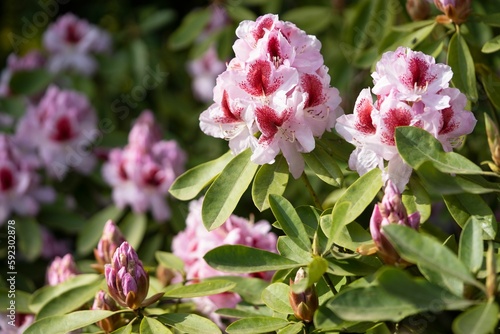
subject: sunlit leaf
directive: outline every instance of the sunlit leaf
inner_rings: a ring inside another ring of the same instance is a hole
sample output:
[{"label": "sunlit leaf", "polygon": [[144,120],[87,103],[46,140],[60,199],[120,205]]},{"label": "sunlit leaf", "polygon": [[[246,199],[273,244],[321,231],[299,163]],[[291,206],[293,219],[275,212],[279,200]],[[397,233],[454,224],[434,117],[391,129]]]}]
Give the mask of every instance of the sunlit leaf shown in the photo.
[{"label": "sunlit leaf", "polygon": [[252,198],[255,205],[261,212],[269,207],[269,195],[272,194],[282,195],[286,188],[288,182],[289,176],[288,166],[286,160],[283,155],[279,155],[273,164],[265,164],[260,167],[255,176],[252,187]]}]

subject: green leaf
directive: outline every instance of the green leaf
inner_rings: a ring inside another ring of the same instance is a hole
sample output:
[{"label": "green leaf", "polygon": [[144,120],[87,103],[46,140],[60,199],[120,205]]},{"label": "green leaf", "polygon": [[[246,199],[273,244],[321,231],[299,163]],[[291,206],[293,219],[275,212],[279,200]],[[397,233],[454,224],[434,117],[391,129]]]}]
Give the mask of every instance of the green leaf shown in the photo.
[{"label": "green leaf", "polygon": [[302,154],[306,163],[319,178],[328,184],[336,187],[340,187],[343,182],[343,175],[342,171],[337,164],[330,154],[327,153],[322,147],[318,145],[312,152]]},{"label": "green leaf", "polygon": [[131,334],[132,332],[132,326],[134,322],[135,319],[134,319],[125,326],[119,328],[112,332],[110,333],[115,334]]},{"label": "green leaf", "polygon": [[302,6],[302,7],[289,10],[281,15],[283,20],[293,22],[301,29],[305,31],[310,34],[316,34],[325,30],[329,26],[332,21],[333,17],[331,11],[333,10],[329,7],[319,6]]},{"label": "green leaf", "polygon": [[199,193],[202,190],[219,174],[233,157],[230,150],[223,155],[216,159],[199,165],[185,172],[176,179],[170,188],[169,191],[171,195],[180,200],[186,201],[195,198]]},{"label": "green leaf", "polygon": [[239,6],[231,5],[226,7],[227,11],[227,13],[231,19],[232,19],[236,22],[240,22],[246,20],[250,20],[254,21],[257,17],[255,13],[248,9],[242,6]]},{"label": "green leaf", "polygon": [[287,236],[278,236],[277,246],[278,252],[283,256],[293,261],[301,262],[308,261],[312,259],[312,255],[310,251],[306,251],[296,244],[297,243]]},{"label": "green leaf", "polygon": [[391,45],[384,49],[382,53],[386,51],[392,51],[396,49],[400,46],[407,47],[413,49],[428,37],[432,32],[436,26],[436,22],[433,20],[430,25],[426,25],[410,33],[399,39]]},{"label": "green leaf", "polygon": [[103,229],[106,222],[110,219],[116,221],[121,213],[121,209],[114,206],[108,206],[108,207],[98,212],[88,219],[86,227],[82,231],[77,237],[76,244],[76,251],[78,255],[87,255],[93,251],[102,235]]},{"label": "green leaf", "polygon": [[464,227],[462,231],[459,243],[459,258],[467,267],[471,272],[476,273],[481,267],[483,260],[483,256],[484,248],[482,236],[482,231],[480,223],[473,215],[467,222]]},{"label": "green leaf", "polygon": [[33,69],[35,70],[23,71],[16,71],[12,76],[9,83],[10,90],[15,94],[30,95],[40,92],[45,88],[52,82],[53,78],[52,74],[48,70],[44,69]]},{"label": "green leaf", "polygon": [[149,317],[144,317],[141,322],[140,327],[140,334],[167,334],[172,333],[168,328],[159,321],[153,318]]},{"label": "green leaf", "polygon": [[240,319],[232,323],[225,329],[228,334],[251,334],[266,333],[275,331],[280,329],[288,325],[289,323],[288,321],[283,319],[271,317],[252,317]]},{"label": "green leaf", "polygon": [[187,14],[183,19],[180,25],[170,36],[168,43],[169,47],[173,50],[177,50],[182,49],[188,46],[193,43],[203,30],[209,22],[211,17],[211,10],[207,9],[196,9]]},{"label": "green leaf", "polygon": [[454,74],[452,78],[453,85],[466,95],[469,100],[477,101],[478,95],[476,84],[476,78],[474,62],[466,42],[462,35],[457,31],[451,38],[448,47],[448,56],[447,63],[452,69]]},{"label": "green leaf", "polygon": [[121,223],[120,221],[119,227],[122,233],[127,241],[134,249],[138,249],[142,241],[146,231],[147,223],[147,219],[146,214],[135,213],[131,211],[125,217]]},{"label": "green leaf", "polygon": [[293,312],[289,299],[290,286],[286,284],[278,282],[270,285],[262,292],[262,299],[265,304],[274,311],[284,314],[293,314]]},{"label": "green leaf", "polygon": [[492,13],[490,14],[478,16],[479,21],[480,21],[488,25],[495,27],[500,27],[500,13]]},{"label": "green leaf", "polygon": [[149,50],[147,45],[145,41],[139,38],[136,38],[131,41],[129,45],[132,60],[131,61],[132,68],[135,75],[135,79],[139,81],[145,77],[148,64],[149,60]]},{"label": "green leaf", "polygon": [[448,195],[443,196],[444,201],[450,213],[456,222],[463,228],[464,228],[467,221],[472,217],[479,223],[482,230],[483,238],[486,240],[494,240],[496,236],[498,225],[493,212],[487,203],[479,195],[463,193],[464,194]]},{"label": "green leaf", "polygon": [[255,176],[252,187],[252,198],[255,205],[261,212],[269,207],[269,195],[272,194],[282,195],[286,188],[289,177],[288,166],[286,160],[283,155],[279,155],[276,159],[275,163],[271,164],[265,164],[261,166]]},{"label": "green leaf", "polygon": [[277,333],[278,334],[298,334],[302,332],[303,331],[304,323],[302,322],[297,322],[295,323],[291,323],[285,327],[278,330]]},{"label": "green leaf", "polygon": [[250,247],[239,245],[222,245],[208,252],[204,257],[206,262],[215,269],[226,272],[245,273],[268,271],[293,268],[301,265],[301,264],[274,253]]},{"label": "green leaf", "polygon": [[281,228],[285,233],[292,240],[301,248],[306,251],[311,251],[311,242],[300,218],[292,205],[288,200],[281,196],[271,194],[269,197],[269,202],[273,213],[279,223]]},{"label": "green leaf", "polygon": [[70,278],[64,282],[58,285],[54,286],[45,286],[35,291],[32,296],[30,302],[30,308],[34,313],[38,313],[46,303],[47,304],[51,300],[58,297],[66,292],[83,286],[87,286],[102,281],[102,277],[97,274],[81,274]]},{"label": "green leaf", "polygon": [[195,314],[179,313],[172,313],[168,314],[164,314],[157,317],[158,320],[163,323],[173,327],[181,332],[188,333],[220,334],[221,332],[217,325],[208,319]]},{"label": "green leaf", "polygon": [[488,41],[484,44],[481,50],[484,53],[492,53],[497,51],[500,50],[500,36],[497,36]]},{"label": "green leaf", "polygon": [[423,276],[430,282],[446,289],[451,292],[457,296],[463,296],[464,290],[464,286],[463,281],[440,271],[426,267],[425,265],[418,265],[418,267]]},{"label": "green leaf", "polygon": [[39,256],[42,249],[42,238],[40,226],[37,221],[32,218],[26,217],[22,217],[18,219],[15,225],[17,244],[18,244],[19,250],[26,258],[30,262],[35,260]]},{"label": "green leaf", "polygon": [[469,271],[465,266],[450,249],[440,243],[432,237],[421,234],[414,230],[406,226],[394,224],[391,224],[383,227],[383,233],[389,240],[403,259],[411,263],[422,265],[438,272],[451,276],[478,287],[484,290],[484,286],[480,282],[476,281]]},{"label": "green leaf", "polygon": [[47,317],[64,314],[72,311],[78,308],[94,297],[103,283],[102,278],[89,284],[76,287],[61,294],[53,298],[45,304],[43,306],[37,314],[36,319],[41,319]]},{"label": "green leaf", "polygon": [[230,217],[237,205],[241,197],[251,182],[257,169],[258,165],[250,161],[251,151],[247,149],[231,160],[212,184],[207,191],[204,198],[202,206],[202,219],[206,228],[210,231],[220,226]]},{"label": "green leaf", "polygon": [[66,334],[72,331],[92,324],[117,313],[117,312],[102,310],[84,310],[82,311],[77,311],[64,315],[58,315],[44,318],[36,321],[24,331],[24,334],[38,334],[42,333],[61,334]]},{"label": "green leaf", "polygon": [[15,299],[11,298],[13,293],[10,289],[10,285],[12,284],[11,276],[7,274],[8,275],[4,276],[7,284],[5,287],[0,288],[0,307],[4,312],[3,316],[6,316],[9,312],[8,308],[12,306],[11,301],[15,301],[15,311],[18,313],[24,313],[28,314],[33,313],[29,306],[31,295],[30,293],[16,289],[15,292]]},{"label": "green leaf", "polygon": [[374,323],[370,322],[347,321],[342,319],[337,315],[326,305],[322,303],[314,315],[314,324],[317,328],[321,328],[324,332],[335,332],[340,331],[358,333],[366,333],[369,328],[373,327]]},{"label": "green leaf", "polygon": [[[237,285],[230,291],[232,291],[240,295],[245,302],[255,305],[263,303],[261,297],[262,291],[270,284],[264,280],[259,278],[238,276],[224,276],[223,279],[234,283]],[[206,281],[210,280],[211,278],[207,278]],[[213,279],[218,279],[214,276]]]},{"label": "green leaf", "polygon": [[158,9],[146,17],[146,19],[139,24],[143,34],[147,34],[155,30],[160,28],[173,21],[175,17],[175,12],[170,9],[166,9],[158,10]]},{"label": "green leaf", "polygon": [[453,332],[456,334],[468,334],[472,333],[477,334],[483,334],[494,333],[496,325],[498,321],[498,315],[500,311],[497,303],[492,301],[472,307],[455,318],[452,325]]},{"label": "green leaf", "polygon": [[442,144],[428,132],[420,128],[408,126],[410,127],[397,127],[395,131],[396,143],[398,150],[402,157],[412,168],[417,169],[425,162],[430,161],[439,170],[444,173],[465,174],[482,174],[482,169],[471,161],[458,153],[452,152],[445,152],[442,147]]},{"label": "green leaf", "polygon": [[339,199],[336,203],[332,211],[332,223],[329,231],[324,231],[329,238],[326,249],[330,249],[333,243],[338,243],[343,229],[346,225],[354,221],[367,207],[372,201],[382,186],[381,170],[376,168],[363,175],[350,186]]},{"label": "green leaf", "polygon": [[490,68],[483,64],[476,64],[476,70],[480,76],[480,80],[488,98],[496,109],[500,111],[500,78],[493,69]]},{"label": "green leaf", "polygon": [[404,205],[407,210],[408,214],[410,214],[418,211],[420,214],[420,223],[425,222],[430,217],[431,211],[431,200],[429,195],[426,189],[421,184],[417,178],[412,176],[409,181],[407,189],[406,188],[402,195],[402,200]]},{"label": "green leaf", "polygon": [[182,259],[173,254],[168,252],[158,251],[155,253],[155,257],[159,264],[160,264],[166,268],[168,268],[176,270],[183,274],[184,270],[184,263]]},{"label": "green leaf", "polygon": [[177,298],[192,298],[212,295],[225,292],[233,289],[236,285],[236,283],[220,279],[218,280],[209,280],[198,283],[182,286],[172,289],[167,290],[165,294],[166,297]]}]

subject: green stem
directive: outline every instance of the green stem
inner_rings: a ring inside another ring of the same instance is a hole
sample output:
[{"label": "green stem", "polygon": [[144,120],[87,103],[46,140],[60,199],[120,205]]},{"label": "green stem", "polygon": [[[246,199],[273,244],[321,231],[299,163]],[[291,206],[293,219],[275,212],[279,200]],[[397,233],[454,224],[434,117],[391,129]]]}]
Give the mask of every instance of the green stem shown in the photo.
[{"label": "green stem", "polygon": [[313,199],[315,206],[321,210],[323,210],[322,205],[317,195],[313,189],[305,172],[303,172],[301,176],[301,178],[303,181],[306,187]]},{"label": "green stem", "polygon": [[323,278],[329,287],[331,291],[332,291],[334,295],[338,293],[338,292],[335,287],[335,286],[326,272],[325,274],[324,272],[323,277]]}]

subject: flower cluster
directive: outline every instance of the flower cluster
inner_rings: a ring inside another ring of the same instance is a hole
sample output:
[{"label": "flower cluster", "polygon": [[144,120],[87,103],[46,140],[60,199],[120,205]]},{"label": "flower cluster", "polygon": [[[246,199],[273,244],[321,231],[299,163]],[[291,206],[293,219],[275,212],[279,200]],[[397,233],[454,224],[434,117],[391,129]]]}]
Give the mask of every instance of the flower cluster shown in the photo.
[{"label": "flower cluster", "polygon": [[0,134],[0,224],[6,221],[12,211],[20,215],[33,216],[37,214],[39,210],[39,204],[45,202],[52,202],[55,198],[55,193],[52,188],[40,186],[40,177],[35,170],[39,167],[39,162],[36,156],[25,154],[20,150],[13,139],[9,136],[5,134]]},{"label": "flower cluster", "polygon": [[209,135],[228,140],[232,152],[236,154],[248,148],[253,152],[251,160],[258,164],[273,163],[276,156],[281,152],[287,160],[292,175],[297,179],[304,170],[304,161],[300,153],[311,152],[315,146],[315,138],[334,127],[336,118],[343,112],[339,106],[341,99],[336,88],[329,87],[330,77],[320,52],[321,44],[314,36],[308,35],[290,22],[280,21],[277,15],[267,14],[254,21],[242,21],[236,31],[237,39],[233,47],[236,56],[229,63],[226,70],[218,77],[214,93],[214,103],[200,115],[200,126],[203,132]]},{"label": "flower cluster", "polygon": [[44,34],[43,39],[43,44],[45,48],[50,54],[48,66],[49,70],[53,72],[59,72],[65,70],[72,70],[78,73],[86,75],[92,75],[97,68],[97,62],[92,54],[106,53],[110,51],[111,47],[111,38],[109,34],[96,26],[91,24],[85,20],[81,19],[70,13],[67,13],[50,25]]},{"label": "flower cluster", "polygon": [[90,173],[96,162],[95,156],[88,151],[97,130],[97,115],[85,95],[71,90],[65,90],[52,85],[47,90],[37,105],[30,105],[25,115],[20,119],[16,133],[17,140],[25,147],[37,151],[49,175],[62,179],[71,167],[82,173]]},{"label": "flower cluster", "polygon": [[165,200],[168,191],[175,178],[182,173],[186,159],[185,153],[181,150],[176,141],[172,140],[166,141],[161,139],[161,131],[155,122],[154,115],[149,111],[144,111],[138,118],[129,134],[127,147],[120,149],[113,149],[109,154],[108,160],[103,166],[103,175],[105,179],[113,188],[113,199],[116,205],[121,208],[130,205],[134,212],[143,213],[150,209],[156,221],[162,222],[170,218],[170,210]]},{"label": "flower cluster", "polygon": [[[448,87],[453,74],[451,68],[444,64],[436,63],[433,57],[407,48],[399,47],[396,51],[386,52],[376,66],[376,71],[372,74],[374,85],[373,89],[367,88],[361,91],[356,101],[353,114],[345,115],[338,118],[336,126],[337,132],[356,147],[349,158],[349,167],[361,175],[374,168],[378,167],[384,170],[384,160],[388,161],[387,172],[383,174],[385,179],[391,179],[401,192],[408,182],[412,169],[401,158],[395,145],[395,129],[399,126],[416,126],[429,132],[440,141],[445,151],[451,151],[460,141],[461,136],[471,133],[476,123],[473,113],[464,109],[467,101],[465,96],[458,89]],[[377,95],[376,101],[373,100],[372,93]]]},{"label": "flower cluster", "polygon": [[[223,225],[209,233],[203,224],[201,215],[202,199],[189,202],[189,213],[186,219],[186,229],[172,239],[172,252],[184,261],[186,275],[186,279],[194,282],[205,278],[224,275],[226,274],[214,269],[207,264],[203,258],[207,252],[219,246],[226,245],[244,245],[269,251],[276,252],[276,244],[277,238],[275,234],[270,232],[271,226],[268,222],[264,220],[253,223],[241,217],[232,214]],[[213,312],[219,308],[233,307],[241,300],[239,296],[233,293],[225,293],[194,299],[200,312],[208,315],[220,325],[220,317]],[[267,280],[271,279],[272,273],[264,272],[256,275]]]},{"label": "flower cluster", "polygon": [[51,263],[47,269],[46,274],[46,281],[48,285],[52,286],[57,285],[61,283],[78,274],[79,274],[76,264],[72,255],[69,253],[62,257],[56,257]]},{"label": "flower cluster", "polygon": [[99,241],[96,249],[94,249],[94,255],[97,261],[97,265],[95,267],[99,270],[97,271],[103,272],[104,265],[111,263],[114,254],[116,250],[122,243],[126,241],[124,236],[116,225],[112,220],[108,220],[104,226],[103,233]]}]

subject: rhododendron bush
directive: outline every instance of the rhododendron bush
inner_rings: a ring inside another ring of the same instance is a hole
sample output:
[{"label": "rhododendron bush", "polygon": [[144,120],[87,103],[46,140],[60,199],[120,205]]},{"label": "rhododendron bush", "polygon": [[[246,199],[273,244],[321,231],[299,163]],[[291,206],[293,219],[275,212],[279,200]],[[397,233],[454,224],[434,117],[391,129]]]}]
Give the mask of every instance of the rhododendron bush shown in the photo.
[{"label": "rhododendron bush", "polygon": [[0,333],[467,333],[500,333],[500,238],[498,234],[500,179],[500,12],[494,2],[409,0],[307,1],[302,2],[249,0],[167,4],[150,1],[139,5],[113,0],[105,10],[86,4],[38,2],[36,14],[6,3],[6,15],[17,10],[23,19],[1,30],[3,67],[0,77],[0,253],[2,257],[0,292]]}]

